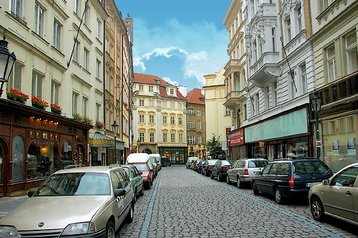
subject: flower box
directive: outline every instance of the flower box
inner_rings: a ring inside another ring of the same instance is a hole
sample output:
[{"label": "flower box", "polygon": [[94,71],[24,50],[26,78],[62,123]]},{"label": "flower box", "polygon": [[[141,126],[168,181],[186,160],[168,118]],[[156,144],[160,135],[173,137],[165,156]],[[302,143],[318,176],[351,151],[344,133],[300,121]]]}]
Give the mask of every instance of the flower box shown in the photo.
[{"label": "flower box", "polygon": [[11,89],[6,91],[7,99],[13,100],[16,101],[23,103],[28,99],[29,99],[29,95],[26,94],[19,91],[15,89],[11,88]]},{"label": "flower box", "polygon": [[33,106],[40,109],[46,109],[44,108],[48,107],[48,103],[45,101],[38,98],[34,96],[32,98],[32,106]]},{"label": "flower box", "polygon": [[52,113],[61,114],[62,112],[62,108],[59,106],[55,104],[51,104],[51,111]]}]

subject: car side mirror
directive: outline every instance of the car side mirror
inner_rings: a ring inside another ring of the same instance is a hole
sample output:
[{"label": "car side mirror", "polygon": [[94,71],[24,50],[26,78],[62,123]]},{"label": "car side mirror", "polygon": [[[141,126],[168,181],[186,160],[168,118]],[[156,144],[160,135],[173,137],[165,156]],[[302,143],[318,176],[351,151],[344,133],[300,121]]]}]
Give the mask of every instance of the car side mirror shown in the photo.
[{"label": "car side mirror", "polygon": [[143,171],[139,171],[139,174],[142,175],[143,173]]},{"label": "car side mirror", "polygon": [[32,198],[31,197],[35,194],[35,191],[28,191],[28,197]]},{"label": "car side mirror", "polygon": [[325,185],[329,185],[329,181],[330,180],[326,179],[322,181],[322,184]]},{"label": "car side mirror", "polygon": [[120,197],[125,195],[126,194],[126,190],[124,189],[114,189],[114,196],[116,197]]}]

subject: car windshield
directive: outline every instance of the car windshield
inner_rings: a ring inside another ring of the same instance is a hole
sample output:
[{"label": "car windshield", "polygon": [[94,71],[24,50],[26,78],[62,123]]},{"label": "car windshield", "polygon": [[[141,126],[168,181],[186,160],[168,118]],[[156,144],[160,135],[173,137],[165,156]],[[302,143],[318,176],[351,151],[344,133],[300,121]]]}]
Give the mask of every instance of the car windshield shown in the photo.
[{"label": "car windshield", "polygon": [[295,167],[295,173],[298,175],[323,175],[330,174],[331,172],[331,170],[324,164],[319,161],[298,161],[294,163]]},{"label": "car windshield", "polygon": [[148,168],[146,164],[134,164],[138,170],[143,172],[144,171],[148,171]]},{"label": "car windshield", "polygon": [[256,168],[265,167],[268,163],[268,161],[260,160],[252,160],[248,162],[248,167],[251,168]]},{"label": "car windshield", "polygon": [[226,165],[230,165],[230,163],[226,160],[222,160],[221,163],[223,166]]},{"label": "car windshield", "polygon": [[37,191],[34,196],[77,196],[100,195],[110,195],[110,183],[108,175],[103,173],[69,173],[55,174],[49,177],[49,178]]},{"label": "car windshield", "polygon": [[210,165],[214,165],[217,160],[208,160],[208,164]]}]

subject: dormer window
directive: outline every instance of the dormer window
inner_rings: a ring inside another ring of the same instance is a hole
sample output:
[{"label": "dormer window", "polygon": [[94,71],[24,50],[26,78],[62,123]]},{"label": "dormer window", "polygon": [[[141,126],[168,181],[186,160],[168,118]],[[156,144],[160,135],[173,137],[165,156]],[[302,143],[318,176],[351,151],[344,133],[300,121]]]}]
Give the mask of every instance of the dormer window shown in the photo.
[{"label": "dormer window", "polygon": [[174,89],[172,87],[170,90],[170,94],[173,95],[174,95]]}]

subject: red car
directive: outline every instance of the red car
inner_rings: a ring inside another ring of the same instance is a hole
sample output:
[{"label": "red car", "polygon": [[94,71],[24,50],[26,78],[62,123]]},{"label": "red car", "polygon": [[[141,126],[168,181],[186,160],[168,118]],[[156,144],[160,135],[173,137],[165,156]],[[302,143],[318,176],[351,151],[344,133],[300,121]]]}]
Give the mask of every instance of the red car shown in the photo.
[{"label": "red car", "polygon": [[153,183],[153,176],[154,178],[153,170],[150,169],[146,163],[134,163],[131,165],[133,165],[138,169],[140,173],[143,178],[144,182],[144,188],[146,189],[150,189]]}]

